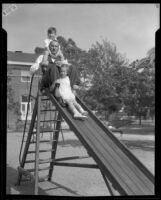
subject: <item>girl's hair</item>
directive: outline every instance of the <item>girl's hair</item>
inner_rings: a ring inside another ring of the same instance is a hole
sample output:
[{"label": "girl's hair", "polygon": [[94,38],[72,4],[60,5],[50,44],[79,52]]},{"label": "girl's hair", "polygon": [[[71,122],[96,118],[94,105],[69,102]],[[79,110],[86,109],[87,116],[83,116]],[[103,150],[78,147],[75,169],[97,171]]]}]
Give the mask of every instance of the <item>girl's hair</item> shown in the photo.
[{"label": "girl's hair", "polygon": [[61,68],[65,68],[68,73],[69,68],[70,67],[66,64],[62,64],[61,67]]},{"label": "girl's hair", "polygon": [[47,34],[50,34],[54,32],[56,35],[57,33],[57,31],[55,27],[50,27],[47,32],[49,33]]}]

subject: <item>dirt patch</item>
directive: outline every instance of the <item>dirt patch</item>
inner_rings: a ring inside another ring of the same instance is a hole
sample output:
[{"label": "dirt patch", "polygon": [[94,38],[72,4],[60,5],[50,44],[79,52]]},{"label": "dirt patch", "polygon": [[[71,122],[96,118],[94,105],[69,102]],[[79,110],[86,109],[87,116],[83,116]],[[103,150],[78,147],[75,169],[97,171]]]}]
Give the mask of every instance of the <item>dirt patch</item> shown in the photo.
[{"label": "dirt patch", "polygon": [[[55,166],[54,171],[51,182],[48,181],[40,183],[39,188],[39,194],[42,195],[72,196],[108,196],[109,192],[106,186],[99,170],[97,169],[72,168],[68,167],[61,167]],[[15,186],[17,178],[17,167],[19,166],[18,159],[21,141],[22,137],[22,133],[9,133],[7,136],[7,182],[6,180],[7,185],[6,188],[7,194],[19,194],[34,195],[34,183],[30,182],[23,182],[19,187]],[[142,138],[138,135],[132,136],[134,135],[129,136],[125,134],[122,137],[118,134],[117,136],[144,165],[154,174],[154,137],[153,137],[145,136]],[[59,140],[57,152],[57,157],[76,156],[86,156],[87,152],[78,139],[72,132],[64,132],[64,141],[62,135],[60,135]],[[87,159],[76,160],[73,162],[86,163],[94,163],[94,160],[91,158],[85,158]],[[49,145],[48,143],[43,145]],[[145,138],[149,137],[149,139]]]}]

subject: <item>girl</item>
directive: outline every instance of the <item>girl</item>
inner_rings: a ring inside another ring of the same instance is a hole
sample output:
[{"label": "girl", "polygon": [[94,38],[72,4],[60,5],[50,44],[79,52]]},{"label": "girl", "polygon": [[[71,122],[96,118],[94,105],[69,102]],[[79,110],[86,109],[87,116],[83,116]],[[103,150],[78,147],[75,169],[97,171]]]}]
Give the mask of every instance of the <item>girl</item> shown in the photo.
[{"label": "girl", "polygon": [[[74,118],[77,119],[83,119],[88,117],[86,115],[88,114],[77,102],[74,94],[71,88],[70,82],[69,78],[67,74],[68,69],[68,65],[67,64],[63,64],[60,69],[60,78],[58,79],[51,85],[50,90],[52,93],[54,90],[55,94],[53,95],[59,98],[61,97],[63,100],[65,104],[67,104],[69,109],[72,113]],[[56,85],[60,85],[59,86],[55,88]]]}]

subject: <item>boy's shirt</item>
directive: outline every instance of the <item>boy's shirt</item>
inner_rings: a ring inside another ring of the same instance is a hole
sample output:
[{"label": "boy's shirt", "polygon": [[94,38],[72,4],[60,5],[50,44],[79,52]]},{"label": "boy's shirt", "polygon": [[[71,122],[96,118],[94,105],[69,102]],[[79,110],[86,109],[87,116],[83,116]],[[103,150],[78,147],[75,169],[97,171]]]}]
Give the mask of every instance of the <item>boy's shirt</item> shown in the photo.
[{"label": "boy's shirt", "polygon": [[36,60],[34,64],[30,67],[30,72],[32,75],[35,71],[39,70],[40,66],[41,61],[42,63],[43,57],[45,55],[40,55]]}]

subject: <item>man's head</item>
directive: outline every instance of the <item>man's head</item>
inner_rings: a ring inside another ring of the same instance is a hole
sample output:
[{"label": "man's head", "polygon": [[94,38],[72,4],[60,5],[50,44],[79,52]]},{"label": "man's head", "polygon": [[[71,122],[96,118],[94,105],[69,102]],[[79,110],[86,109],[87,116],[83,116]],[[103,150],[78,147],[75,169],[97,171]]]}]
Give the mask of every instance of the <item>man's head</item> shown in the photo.
[{"label": "man's head", "polygon": [[50,52],[54,55],[56,55],[59,49],[59,44],[57,40],[53,40],[55,41],[51,41],[49,44],[49,48]]}]

